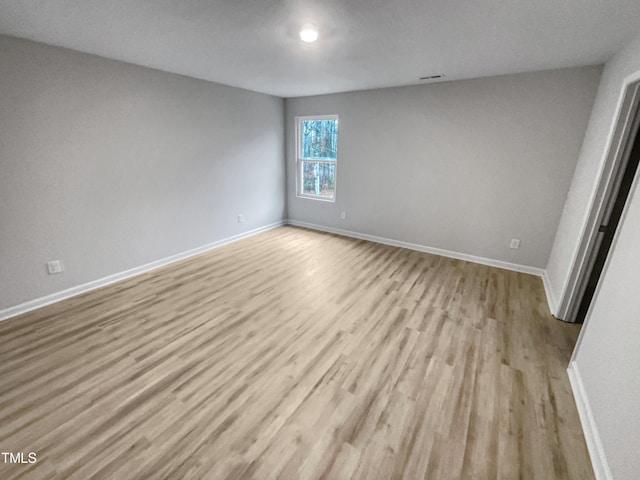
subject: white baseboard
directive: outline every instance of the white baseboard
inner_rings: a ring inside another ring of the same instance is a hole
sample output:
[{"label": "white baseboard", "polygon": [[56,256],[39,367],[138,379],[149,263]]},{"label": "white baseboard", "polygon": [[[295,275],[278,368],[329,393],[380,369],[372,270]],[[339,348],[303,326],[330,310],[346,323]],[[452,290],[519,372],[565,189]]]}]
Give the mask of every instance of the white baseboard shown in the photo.
[{"label": "white baseboard", "polygon": [[0,310],[0,321],[37,309],[42,307],[113,283],[213,249],[240,239],[286,224],[308,228],[341,235],[414,250],[514,271],[531,274],[542,277],[547,297],[552,314],[555,313],[555,302],[549,288],[545,270],[538,268],[441,249],[397,240],[304,222],[290,220],[278,222],[227,238],[184,252],[137,267],[42,297],[15,306]]},{"label": "white baseboard", "polygon": [[294,226],[298,226],[354,238],[361,239],[383,244],[400,247],[441,256],[472,262],[518,272],[526,273],[542,277],[546,271],[540,268],[523,265],[456,252],[397,240],[330,227],[288,219],[287,224]]},{"label": "white baseboard", "polygon": [[187,258],[219,247],[230,243],[285,224],[285,221],[280,221],[220,240],[140,266],[80,285],[58,292],[26,302],[19,305],[0,310],[0,321],[5,320],[62,300],[132,277]]},{"label": "white baseboard", "polygon": [[597,480],[614,480],[610,470],[593,415],[581,378],[576,362],[572,361],[567,370],[574,397],[593,468],[595,476]]},{"label": "white baseboard", "polygon": [[557,318],[556,316],[557,312],[557,303],[553,294],[553,291],[551,287],[550,282],[548,278],[547,271],[545,270],[542,276],[543,284],[549,308],[552,315]]}]

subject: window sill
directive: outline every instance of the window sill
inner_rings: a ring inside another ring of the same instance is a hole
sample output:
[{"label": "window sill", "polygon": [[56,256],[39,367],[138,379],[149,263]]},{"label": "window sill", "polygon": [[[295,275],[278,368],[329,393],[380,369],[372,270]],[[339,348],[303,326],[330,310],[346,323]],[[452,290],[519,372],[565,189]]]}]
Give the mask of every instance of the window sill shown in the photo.
[{"label": "window sill", "polygon": [[324,202],[335,203],[335,196],[332,198],[308,195],[297,194],[296,197],[302,199],[314,200]]}]

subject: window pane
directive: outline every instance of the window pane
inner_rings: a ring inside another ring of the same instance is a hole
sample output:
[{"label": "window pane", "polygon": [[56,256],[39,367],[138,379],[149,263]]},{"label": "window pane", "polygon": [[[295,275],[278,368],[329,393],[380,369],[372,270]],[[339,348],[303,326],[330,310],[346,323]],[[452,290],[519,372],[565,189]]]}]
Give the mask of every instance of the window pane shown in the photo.
[{"label": "window pane", "polygon": [[302,193],[306,195],[314,195],[327,198],[333,198],[335,190],[335,164],[331,163],[308,162],[302,161]]},{"label": "window pane", "polygon": [[313,158],[335,160],[337,151],[338,123],[336,119],[331,119],[327,120],[303,120],[301,123],[301,138],[302,158]]}]

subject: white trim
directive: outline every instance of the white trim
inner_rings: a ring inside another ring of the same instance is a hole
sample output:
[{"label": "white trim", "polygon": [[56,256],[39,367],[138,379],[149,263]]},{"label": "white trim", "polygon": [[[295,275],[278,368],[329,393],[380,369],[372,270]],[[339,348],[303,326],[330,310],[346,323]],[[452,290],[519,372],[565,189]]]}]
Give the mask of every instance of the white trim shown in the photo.
[{"label": "white trim", "polygon": [[442,256],[471,262],[519,272],[526,273],[542,277],[544,273],[544,269],[523,265],[456,252],[397,240],[330,227],[289,219],[286,224],[340,235],[374,242],[418,251]]},{"label": "white trim", "polygon": [[19,305],[0,310],[0,321],[8,319],[16,316],[77,295],[153,270],[158,268],[199,254],[256,234],[268,230],[284,225],[286,221],[280,221],[229,237],[180,253],[140,266],[80,285],[23,303]]},{"label": "white trim", "polygon": [[301,115],[294,117],[297,119],[306,119],[319,120],[323,120],[338,119],[338,114],[320,114],[318,115]]},{"label": "white trim", "polygon": [[557,303],[553,294],[553,290],[551,286],[547,271],[545,269],[542,276],[543,284],[548,304],[551,314],[556,317],[557,309]]},{"label": "white trim", "polygon": [[[334,191],[334,197],[332,198],[328,197],[324,197],[306,194],[301,194],[297,195],[297,198],[303,199],[316,200],[327,202],[335,203],[335,189]],[[334,180],[334,184],[335,186],[335,182]]]},{"label": "white trim", "polygon": [[587,446],[595,476],[597,480],[613,480],[613,478],[597,428],[593,415],[576,362],[571,362],[567,371],[569,378]]}]

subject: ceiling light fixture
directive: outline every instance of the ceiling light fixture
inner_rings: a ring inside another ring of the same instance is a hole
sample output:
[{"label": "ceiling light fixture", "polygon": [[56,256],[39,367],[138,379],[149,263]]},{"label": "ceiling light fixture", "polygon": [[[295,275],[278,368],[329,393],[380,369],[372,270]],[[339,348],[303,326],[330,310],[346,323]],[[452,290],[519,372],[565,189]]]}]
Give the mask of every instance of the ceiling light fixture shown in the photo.
[{"label": "ceiling light fixture", "polygon": [[312,43],[316,41],[318,37],[318,32],[316,28],[311,25],[304,25],[300,31],[300,38],[303,42],[308,43]]}]

